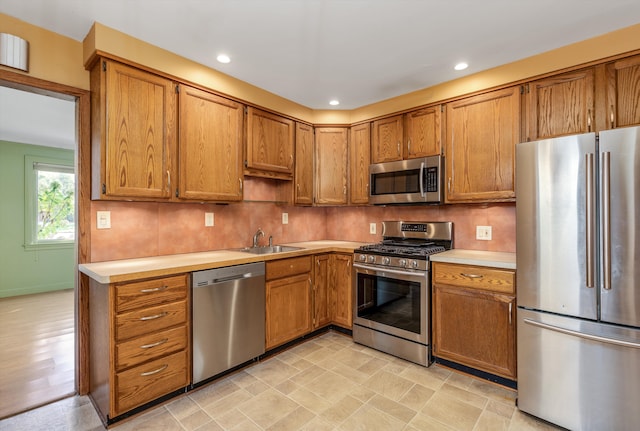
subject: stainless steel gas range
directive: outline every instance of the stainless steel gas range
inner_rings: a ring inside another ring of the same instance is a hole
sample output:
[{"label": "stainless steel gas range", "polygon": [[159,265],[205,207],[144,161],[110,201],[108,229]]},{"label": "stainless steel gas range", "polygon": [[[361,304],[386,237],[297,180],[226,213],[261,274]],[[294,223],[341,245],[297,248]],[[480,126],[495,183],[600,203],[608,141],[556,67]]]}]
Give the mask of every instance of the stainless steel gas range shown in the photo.
[{"label": "stainless steel gas range", "polygon": [[453,224],[449,222],[423,222],[383,221],[383,239],[381,243],[364,246],[354,252],[354,283],[353,338],[356,342],[425,366],[431,363],[431,341],[430,321],[431,299],[430,266],[429,255],[453,248]]}]

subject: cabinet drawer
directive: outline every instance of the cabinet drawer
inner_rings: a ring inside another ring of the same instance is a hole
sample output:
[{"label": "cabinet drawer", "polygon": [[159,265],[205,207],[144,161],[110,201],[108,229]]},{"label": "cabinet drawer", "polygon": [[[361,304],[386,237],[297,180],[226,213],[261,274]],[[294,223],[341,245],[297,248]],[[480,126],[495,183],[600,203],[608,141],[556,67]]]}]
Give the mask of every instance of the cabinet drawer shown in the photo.
[{"label": "cabinet drawer", "polygon": [[437,262],[433,264],[433,282],[436,284],[445,284],[455,286],[493,291],[502,293],[515,294],[515,273],[512,271],[479,266],[450,264]]},{"label": "cabinet drawer", "polygon": [[187,308],[186,301],[180,301],[154,307],[150,307],[116,315],[115,322],[116,340],[119,341],[158,331],[173,326],[182,325],[186,323],[187,315]]},{"label": "cabinet drawer", "polygon": [[185,349],[187,346],[188,335],[186,326],[183,326],[147,335],[125,342],[116,345],[116,371],[122,370],[170,353]]},{"label": "cabinet drawer", "polygon": [[291,258],[266,262],[266,279],[270,280],[284,277],[299,274],[306,273],[311,271],[311,256],[305,256],[301,257]]},{"label": "cabinet drawer", "polygon": [[186,351],[181,351],[117,374],[115,378],[115,408],[114,417],[171,392],[188,386],[188,360]]},{"label": "cabinet drawer", "polygon": [[116,312],[119,313],[138,308],[147,307],[164,303],[185,299],[187,294],[187,274],[178,276],[161,278],[156,279],[124,284],[116,286]]}]

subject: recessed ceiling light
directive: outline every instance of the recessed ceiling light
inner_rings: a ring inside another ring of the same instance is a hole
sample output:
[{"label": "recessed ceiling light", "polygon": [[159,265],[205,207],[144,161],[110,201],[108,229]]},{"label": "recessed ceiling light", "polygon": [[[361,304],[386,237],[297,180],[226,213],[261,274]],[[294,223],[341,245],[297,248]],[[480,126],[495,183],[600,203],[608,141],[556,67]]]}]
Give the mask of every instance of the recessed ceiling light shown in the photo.
[{"label": "recessed ceiling light", "polygon": [[454,69],[459,71],[462,70],[466,69],[468,66],[468,64],[464,62],[460,62],[454,66]]},{"label": "recessed ceiling light", "polygon": [[334,99],[329,102],[330,105],[335,106],[339,105],[340,103],[339,101]]},{"label": "recessed ceiling light", "polygon": [[217,57],[217,61],[221,63],[228,63],[231,61],[229,56],[225,54],[219,54]]}]

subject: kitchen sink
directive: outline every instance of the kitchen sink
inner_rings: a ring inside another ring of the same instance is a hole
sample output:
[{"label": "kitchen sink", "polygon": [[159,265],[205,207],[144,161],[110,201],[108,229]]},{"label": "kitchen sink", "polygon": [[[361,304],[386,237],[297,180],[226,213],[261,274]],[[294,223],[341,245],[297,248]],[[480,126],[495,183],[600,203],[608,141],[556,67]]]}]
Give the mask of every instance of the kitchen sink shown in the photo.
[{"label": "kitchen sink", "polygon": [[268,254],[286,252],[300,250],[302,249],[302,247],[298,247],[278,245],[272,246],[267,246],[247,247],[239,249],[239,251],[244,252],[255,254]]}]

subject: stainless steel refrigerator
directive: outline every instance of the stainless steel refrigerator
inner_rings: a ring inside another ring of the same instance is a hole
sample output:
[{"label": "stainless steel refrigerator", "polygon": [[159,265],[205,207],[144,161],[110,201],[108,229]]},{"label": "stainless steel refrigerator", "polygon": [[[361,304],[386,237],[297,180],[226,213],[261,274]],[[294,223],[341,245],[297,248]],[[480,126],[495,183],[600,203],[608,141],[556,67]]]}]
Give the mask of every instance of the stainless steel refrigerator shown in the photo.
[{"label": "stainless steel refrigerator", "polygon": [[517,293],[518,409],[571,430],[638,430],[640,423],[640,128],[633,127],[517,144],[516,149]]}]

